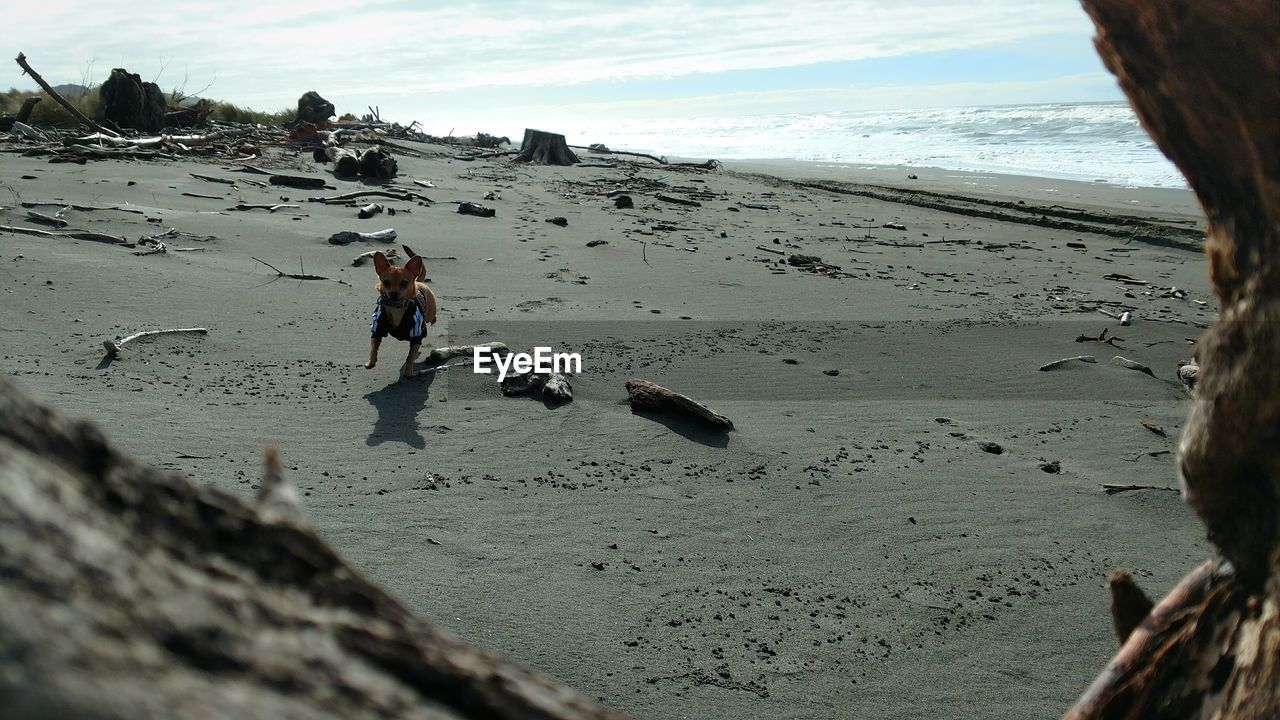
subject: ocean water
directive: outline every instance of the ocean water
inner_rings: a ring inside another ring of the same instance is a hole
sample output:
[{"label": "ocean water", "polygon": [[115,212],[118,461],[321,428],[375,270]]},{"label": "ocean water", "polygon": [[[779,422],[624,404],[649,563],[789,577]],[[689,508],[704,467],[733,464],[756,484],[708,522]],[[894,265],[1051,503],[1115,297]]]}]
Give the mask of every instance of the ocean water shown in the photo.
[{"label": "ocean water", "polygon": [[603,142],[609,147],[691,158],[742,159],[777,159],[875,165],[909,165],[1103,182],[1132,187],[1187,187],[1180,173],[1158,150],[1126,103],[1048,104],[721,117],[638,120],[565,128],[571,144]]}]

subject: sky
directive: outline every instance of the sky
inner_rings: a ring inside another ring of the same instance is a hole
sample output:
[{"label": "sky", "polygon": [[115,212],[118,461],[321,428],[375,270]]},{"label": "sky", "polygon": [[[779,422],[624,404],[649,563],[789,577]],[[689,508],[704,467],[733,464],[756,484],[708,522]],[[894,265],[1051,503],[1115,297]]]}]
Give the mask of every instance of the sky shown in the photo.
[{"label": "sky", "polygon": [[[182,1],[141,4],[136,0],[50,0],[34,3],[6,0],[8,25],[22,32],[4,34],[10,58],[23,51],[34,68],[53,84],[104,80],[113,67],[124,67],[162,86],[267,111],[293,106],[304,91],[316,90],[343,111],[365,114],[368,105],[379,105],[383,118],[406,123],[416,119],[434,133],[487,131],[511,135],[523,127],[629,119],[694,117],[1050,102],[1115,101],[1123,98],[1092,48],[1093,27],[1076,0],[664,0],[648,1],[506,0],[430,2],[424,0]],[[13,63],[7,85],[35,88]]]}]

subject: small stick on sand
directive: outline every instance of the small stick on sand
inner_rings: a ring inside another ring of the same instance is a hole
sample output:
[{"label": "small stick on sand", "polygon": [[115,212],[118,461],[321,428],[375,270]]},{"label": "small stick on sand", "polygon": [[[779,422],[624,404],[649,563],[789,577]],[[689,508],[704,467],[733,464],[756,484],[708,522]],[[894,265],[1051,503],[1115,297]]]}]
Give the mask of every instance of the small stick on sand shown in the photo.
[{"label": "small stick on sand", "polygon": [[1139,421],[1142,426],[1158,436],[1164,437],[1168,436],[1164,428],[1147,421]]},{"label": "small stick on sand", "polygon": [[1176,492],[1180,492],[1179,488],[1162,486],[1146,485],[1131,485],[1109,484],[1102,484],[1102,487],[1107,494],[1115,494],[1123,492],[1145,490],[1152,490]]},{"label": "small stick on sand", "polygon": [[1082,333],[1076,337],[1075,342],[1079,343],[1088,342],[1101,342],[1117,347],[1116,342],[1124,342],[1124,339],[1116,336],[1108,337],[1108,329],[1104,328],[1098,336],[1088,336]]},{"label": "small stick on sand", "polygon": [[362,197],[386,197],[399,200],[419,200],[427,202],[435,202],[426,196],[412,191],[368,190],[370,191],[359,191],[332,196],[307,198],[307,202],[318,202],[328,204],[339,204]]},{"label": "small stick on sand", "polygon": [[295,204],[237,204],[227,210],[240,211],[245,211],[257,209],[265,209],[272,213],[276,212],[277,210],[289,208],[300,208],[300,206]]},{"label": "small stick on sand", "polygon": [[1103,279],[1120,282],[1124,284],[1131,285],[1146,286],[1151,283],[1120,273],[1110,273],[1103,276]]},{"label": "small stick on sand", "polygon": [[670,203],[693,207],[702,207],[701,203],[697,201],[674,197],[663,194],[656,194],[655,197],[660,200]]},{"label": "small stick on sand", "polygon": [[304,272],[297,274],[284,272],[272,265],[255,257],[250,258],[266,266],[276,272],[279,277],[301,280],[332,280],[348,286],[349,284],[342,280],[334,279],[323,276],[309,274],[305,274],[305,269],[303,268]]},{"label": "small stick on sand", "polygon": [[1080,355],[1061,359],[1050,362],[1040,366],[1039,371],[1051,371],[1062,367],[1074,361],[1078,361],[1086,363],[1097,363],[1096,357],[1087,355]]},{"label": "small stick on sand", "polygon": [[205,175],[194,173],[188,173],[194,178],[210,182],[232,185],[236,184],[234,180]]},{"label": "small stick on sand", "polygon": [[1143,458],[1148,457],[1159,457],[1165,455],[1172,454],[1171,450],[1164,449],[1162,450],[1154,450],[1141,452],[1129,457],[1120,458],[1127,462],[1137,462]]},{"label": "small stick on sand", "polygon": [[123,346],[130,342],[141,338],[169,334],[183,334],[187,333],[208,334],[208,328],[181,328],[179,329],[169,329],[144,331],[133,334],[122,339],[103,339],[103,345],[109,355],[113,356],[119,353]]},{"label": "small stick on sand", "polygon": [[571,148],[587,150],[594,153],[620,155],[647,158],[664,165],[668,164],[666,158],[638,152],[610,150],[602,145],[596,147],[575,145],[567,145]]},{"label": "small stick on sand", "polygon": [[686,396],[654,383],[640,379],[632,379],[626,382],[630,405],[633,410],[662,411],[677,410],[697,417],[721,430],[733,430],[734,426],[731,420],[705,405]]}]

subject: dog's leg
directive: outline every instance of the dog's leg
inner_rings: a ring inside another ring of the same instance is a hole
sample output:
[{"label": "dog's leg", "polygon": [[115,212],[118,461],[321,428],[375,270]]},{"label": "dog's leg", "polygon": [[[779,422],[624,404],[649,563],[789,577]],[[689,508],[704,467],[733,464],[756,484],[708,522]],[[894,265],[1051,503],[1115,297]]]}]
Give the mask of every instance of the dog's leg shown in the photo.
[{"label": "dog's leg", "polygon": [[412,378],[414,374],[413,365],[418,355],[421,343],[419,342],[411,342],[410,345],[408,355],[403,368],[403,377],[407,379]]},{"label": "dog's leg", "polygon": [[376,366],[378,351],[380,344],[380,338],[375,337],[371,338],[370,351],[368,359],[364,366],[367,370]]}]

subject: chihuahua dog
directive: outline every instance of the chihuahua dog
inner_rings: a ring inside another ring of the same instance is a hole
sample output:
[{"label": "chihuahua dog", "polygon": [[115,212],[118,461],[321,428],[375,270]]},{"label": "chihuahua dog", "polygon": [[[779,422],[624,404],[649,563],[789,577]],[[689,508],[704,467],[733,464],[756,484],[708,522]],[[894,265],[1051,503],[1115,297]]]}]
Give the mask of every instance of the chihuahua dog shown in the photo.
[{"label": "chihuahua dog", "polygon": [[426,269],[422,258],[405,248],[411,257],[403,268],[393,266],[382,252],[374,253],[374,267],[379,279],[376,286],[380,296],[372,317],[370,353],[364,368],[376,367],[381,340],[388,335],[410,342],[408,355],[403,366],[403,378],[413,378],[413,367],[428,325],[437,323],[437,298],[426,283]]}]

